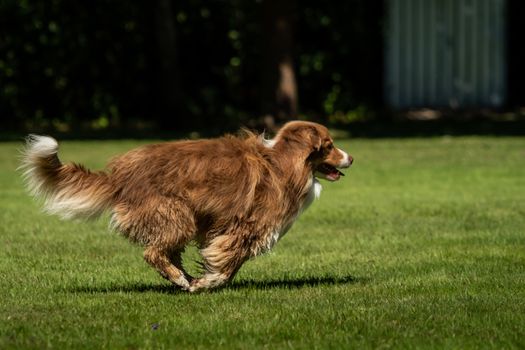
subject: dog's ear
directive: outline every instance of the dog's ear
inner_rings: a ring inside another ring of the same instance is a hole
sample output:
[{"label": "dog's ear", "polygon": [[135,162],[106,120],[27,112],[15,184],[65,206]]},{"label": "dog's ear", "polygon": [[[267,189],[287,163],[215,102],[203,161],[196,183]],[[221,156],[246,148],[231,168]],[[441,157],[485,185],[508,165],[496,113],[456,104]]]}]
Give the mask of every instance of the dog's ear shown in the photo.
[{"label": "dog's ear", "polygon": [[322,139],[319,133],[319,131],[315,128],[309,128],[309,136],[312,147],[312,152],[320,152],[321,150],[322,143]]}]

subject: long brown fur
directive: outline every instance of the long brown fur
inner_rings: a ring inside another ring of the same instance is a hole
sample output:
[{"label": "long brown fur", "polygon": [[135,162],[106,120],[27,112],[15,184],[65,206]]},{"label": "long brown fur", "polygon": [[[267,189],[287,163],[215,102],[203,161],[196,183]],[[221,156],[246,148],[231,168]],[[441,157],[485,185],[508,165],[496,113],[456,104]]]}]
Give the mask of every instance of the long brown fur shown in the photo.
[{"label": "long brown fur", "polygon": [[[34,136],[29,139],[22,166],[30,190],[35,195],[44,197],[47,211],[66,217],[94,217],[106,210],[112,212],[112,226],[131,240],[145,246],[144,259],[165,278],[184,289],[192,291],[219,286],[230,280],[246,260],[265,252],[283,235],[311,199],[315,171],[322,162],[337,167],[351,165],[352,159],[343,152],[335,148],[326,128],[318,124],[307,122],[292,122],[285,125],[273,140],[267,141],[260,135],[246,132],[241,137],[227,136],[216,139],[171,142],[145,146],[133,150],[112,160],[104,172],[92,172],[77,164],[61,164],[57,155],[58,146],[53,138]],[[189,241],[197,241],[204,261],[205,275],[195,280],[183,270],[181,255]]]}]

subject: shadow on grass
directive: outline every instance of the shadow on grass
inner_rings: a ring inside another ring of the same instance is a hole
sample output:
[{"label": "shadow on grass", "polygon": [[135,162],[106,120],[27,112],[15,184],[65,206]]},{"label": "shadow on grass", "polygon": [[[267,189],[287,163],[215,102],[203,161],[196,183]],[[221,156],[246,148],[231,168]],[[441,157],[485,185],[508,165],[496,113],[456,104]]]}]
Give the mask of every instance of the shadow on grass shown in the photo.
[{"label": "shadow on grass", "polygon": [[287,289],[332,285],[354,284],[366,282],[368,279],[347,275],[349,276],[335,277],[330,276],[322,277],[316,277],[292,279],[266,280],[268,281],[254,280],[242,280],[234,281],[225,287],[228,289],[272,289],[276,288]]},{"label": "shadow on grass", "polygon": [[[257,280],[238,280],[228,284],[221,289],[231,290],[252,289],[266,290],[273,289],[297,289],[309,287],[366,283],[369,279],[350,276],[334,277],[328,276],[326,277],[317,277],[290,279],[269,280],[265,281]],[[187,293],[172,285],[164,284],[130,283],[130,284],[99,286],[77,287],[66,290],[75,293],[142,293],[148,292],[177,294],[178,293]]]}]

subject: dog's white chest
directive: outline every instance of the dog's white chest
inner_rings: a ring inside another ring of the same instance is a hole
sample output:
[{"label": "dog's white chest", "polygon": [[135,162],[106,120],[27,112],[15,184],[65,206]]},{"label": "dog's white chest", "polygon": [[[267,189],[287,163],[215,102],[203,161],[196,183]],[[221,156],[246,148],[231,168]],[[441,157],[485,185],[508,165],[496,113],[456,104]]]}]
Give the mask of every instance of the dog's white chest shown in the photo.
[{"label": "dog's white chest", "polygon": [[312,177],[310,188],[303,204],[300,209],[299,214],[299,215],[303,212],[311,205],[314,200],[319,198],[322,190],[322,186],[320,182],[314,177]]},{"label": "dog's white chest", "polygon": [[269,235],[266,243],[263,248],[263,252],[267,252],[286,234],[293,224],[298,218],[312,203],[315,199],[319,198],[322,190],[322,186],[320,182],[314,177],[310,181],[310,185],[309,190],[307,194],[303,203],[299,209],[297,213],[292,219],[285,223],[285,225],[279,229],[276,230]]}]

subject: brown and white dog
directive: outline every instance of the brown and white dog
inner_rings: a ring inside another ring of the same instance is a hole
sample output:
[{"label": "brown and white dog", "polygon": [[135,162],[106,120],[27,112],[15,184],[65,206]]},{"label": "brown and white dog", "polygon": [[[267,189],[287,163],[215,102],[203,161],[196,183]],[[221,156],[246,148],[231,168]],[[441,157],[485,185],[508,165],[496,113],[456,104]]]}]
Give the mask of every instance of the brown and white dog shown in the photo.
[{"label": "brown and white dog", "polygon": [[[31,194],[45,198],[45,211],[67,218],[87,218],[96,217],[106,210],[111,212],[111,222],[113,227],[131,240],[145,246],[144,259],[164,277],[174,284],[190,292],[219,286],[230,280],[246,260],[268,251],[288,230],[296,219],[320,193],[321,187],[316,177],[336,182],[342,174],[337,168],[348,168],[354,162],[351,156],[335,147],[327,129],[323,126],[312,122],[296,121],[285,124],[272,141],[246,131],[243,137],[227,136],[215,139],[170,142],[139,147],[113,159],[104,172],[92,172],[77,164],[62,164],[57,156],[58,144],[52,137],[31,135],[27,140],[22,167]],[[189,241],[197,241],[203,260],[204,276],[194,279],[183,270],[181,255]]]}]

